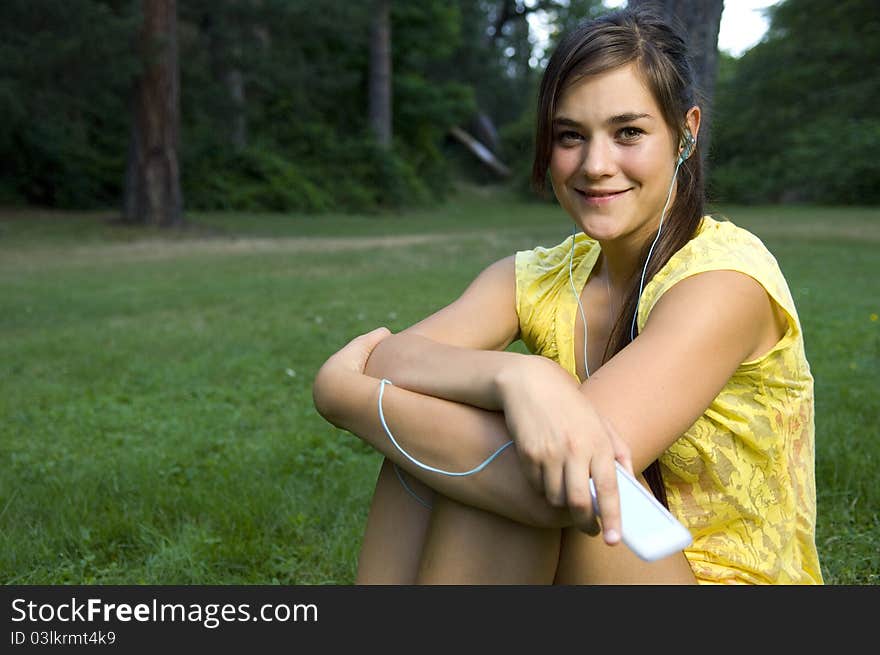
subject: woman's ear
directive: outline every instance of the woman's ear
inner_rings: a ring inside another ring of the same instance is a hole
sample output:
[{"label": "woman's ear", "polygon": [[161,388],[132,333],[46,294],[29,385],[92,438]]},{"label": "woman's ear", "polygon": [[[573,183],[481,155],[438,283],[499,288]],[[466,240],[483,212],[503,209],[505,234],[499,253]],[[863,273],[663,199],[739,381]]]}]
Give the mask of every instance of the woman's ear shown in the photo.
[{"label": "woman's ear", "polygon": [[696,145],[701,119],[701,111],[699,106],[693,106],[687,113],[685,123],[694,140],[694,145]]}]

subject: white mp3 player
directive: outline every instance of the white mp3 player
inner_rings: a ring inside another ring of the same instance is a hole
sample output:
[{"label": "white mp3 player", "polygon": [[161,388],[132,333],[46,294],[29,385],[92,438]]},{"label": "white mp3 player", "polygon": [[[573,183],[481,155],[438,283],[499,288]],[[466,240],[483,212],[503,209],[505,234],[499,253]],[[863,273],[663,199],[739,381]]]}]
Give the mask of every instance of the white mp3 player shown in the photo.
[{"label": "white mp3 player", "polygon": [[[666,557],[692,544],[691,534],[660,502],[616,461],[616,465],[621,517],[621,538],[625,545],[643,560],[651,562]],[[594,506],[601,517],[595,491],[595,487],[591,478],[590,487]]]}]

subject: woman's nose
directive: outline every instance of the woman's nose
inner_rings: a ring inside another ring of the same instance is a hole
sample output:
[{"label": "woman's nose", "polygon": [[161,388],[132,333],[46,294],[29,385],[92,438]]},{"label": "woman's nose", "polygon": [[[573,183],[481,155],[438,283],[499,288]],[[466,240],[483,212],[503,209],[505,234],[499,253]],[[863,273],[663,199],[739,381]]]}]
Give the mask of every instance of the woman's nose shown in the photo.
[{"label": "woman's nose", "polygon": [[582,170],[586,176],[595,179],[611,175],[615,172],[616,166],[612,144],[607,139],[601,138],[592,138],[586,143]]}]

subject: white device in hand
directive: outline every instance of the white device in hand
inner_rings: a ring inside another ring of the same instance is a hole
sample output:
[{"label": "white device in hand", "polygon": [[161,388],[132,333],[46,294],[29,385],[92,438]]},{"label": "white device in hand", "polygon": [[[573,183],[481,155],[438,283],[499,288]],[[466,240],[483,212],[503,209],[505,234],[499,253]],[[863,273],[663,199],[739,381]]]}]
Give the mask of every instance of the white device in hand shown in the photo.
[{"label": "white device in hand", "polygon": [[[621,538],[625,545],[643,560],[650,562],[663,558],[683,549],[692,543],[692,537],[687,529],[648,491],[616,461],[616,465],[621,517]],[[594,507],[599,512],[595,488],[592,479],[589,480]]]}]

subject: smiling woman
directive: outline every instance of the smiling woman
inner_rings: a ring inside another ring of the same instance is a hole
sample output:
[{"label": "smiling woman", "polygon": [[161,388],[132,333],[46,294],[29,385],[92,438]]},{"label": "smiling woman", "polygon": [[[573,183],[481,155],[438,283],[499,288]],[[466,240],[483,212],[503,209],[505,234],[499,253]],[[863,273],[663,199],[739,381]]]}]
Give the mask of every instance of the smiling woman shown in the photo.
[{"label": "smiling woman", "polygon": [[[571,85],[558,104],[552,123],[553,147],[549,169],[554,191],[562,206],[573,218],[580,229],[601,241],[614,240],[618,245],[644,243],[656,230],[650,208],[665,203],[677,160],[678,134],[667,126],[663,112],[644,83],[638,69],[632,63],[599,76],[586,76]],[[697,134],[699,127],[699,108],[695,106],[689,109],[685,119],[690,134]]]},{"label": "smiling woman", "polygon": [[[813,384],[796,307],[775,258],[753,233],[704,213],[699,111],[684,39],[648,9],[616,11],[581,25],[561,40],[541,80],[532,180],[540,191],[549,177],[557,199],[574,224],[574,234],[558,245],[516,252],[486,267],[457,300],[394,336],[382,327],[356,338],[328,359],[314,380],[315,406],[328,421],[359,436],[387,457],[376,485],[359,561],[358,583],[713,584],[822,583],[815,541]],[[661,559],[646,562],[620,546],[622,528],[635,518],[621,514],[618,465],[633,473],[690,532],[692,544]],[[469,470],[492,453],[499,454],[475,475],[443,474]],[[399,450],[397,444],[431,467],[421,468]],[[519,339],[530,355],[507,349]]]}]

